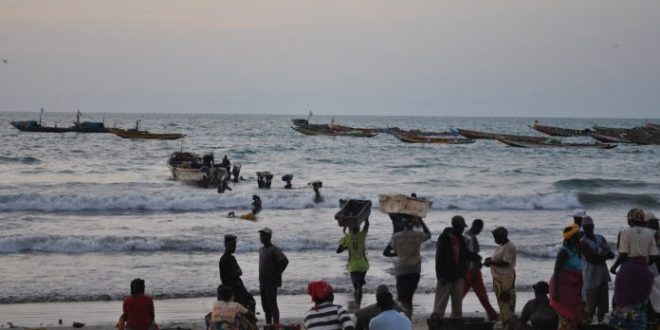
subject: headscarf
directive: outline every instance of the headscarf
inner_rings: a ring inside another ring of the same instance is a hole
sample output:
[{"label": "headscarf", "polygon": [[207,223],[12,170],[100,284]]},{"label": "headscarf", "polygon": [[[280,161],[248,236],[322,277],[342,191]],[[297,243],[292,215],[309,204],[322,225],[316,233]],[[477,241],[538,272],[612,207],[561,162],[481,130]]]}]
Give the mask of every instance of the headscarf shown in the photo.
[{"label": "headscarf", "polygon": [[627,217],[629,221],[634,222],[645,222],[645,215],[643,210],[639,208],[632,208],[628,213]]},{"label": "headscarf", "polygon": [[316,302],[322,301],[328,297],[329,295],[333,293],[333,289],[331,285],[325,281],[313,281],[308,284],[308,293],[311,297],[315,304],[314,309],[318,311],[318,303]]},{"label": "headscarf", "polygon": [[573,224],[565,227],[563,231],[563,236],[564,240],[568,240],[570,239],[579,232],[579,228],[580,228],[577,224]]}]

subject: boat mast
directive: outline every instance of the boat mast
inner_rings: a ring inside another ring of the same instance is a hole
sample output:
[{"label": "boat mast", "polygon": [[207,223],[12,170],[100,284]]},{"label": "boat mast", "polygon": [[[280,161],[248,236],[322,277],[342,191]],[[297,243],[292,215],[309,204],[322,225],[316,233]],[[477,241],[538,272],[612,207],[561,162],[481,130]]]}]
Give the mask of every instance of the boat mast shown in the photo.
[{"label": "boat mast", "polygon": [[42,122],[42,116],[44,112],[45,111],[43,107],[42,106],[40,113],[39,122],[39,126],[41,126]]}]

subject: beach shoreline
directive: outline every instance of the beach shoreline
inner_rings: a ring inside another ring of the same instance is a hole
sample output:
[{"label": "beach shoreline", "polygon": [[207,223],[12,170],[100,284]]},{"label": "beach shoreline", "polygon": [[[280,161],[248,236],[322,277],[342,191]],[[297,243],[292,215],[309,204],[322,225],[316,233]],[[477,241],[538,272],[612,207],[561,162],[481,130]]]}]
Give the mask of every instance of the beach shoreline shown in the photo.
[{"label": "beach shoreline", "polygon": [[[0,323],[6,328],[9,321],[18,328],[29,328],[40,327],[68,330],[74,321],[86,324],[86,329],[113,330],[119,317],[122,305],[122,301],[96,301],[94,302],[61,302],[39,303],[9,304],[0,305]],[[155,300],[156,320],[161,329],[177,328],[186,329],[203,329],[203,316],[208,313],[215,298],[211,297]],[[281,324],[300,323],[303,315],[312,305],[310,297],[306,295],[279,295],[278,302],[281,313]],[[434,294],[421,293],[415,295],[413,320],[417,329],[419,324],[424,326],[433,309]],[[469,292],[464,300],[463,307],[464,316],[479,317],[487,317],[473,292]],[[521,310],[525,302],[533,297],[533,292],[518,292],[517,297],[517,311]],[[335,303],[346,306],[350,295],[338,293],[335,298]],[[257,315],[260,321],[259,325],[263,326],[263,315],[259,298],[255,296],[257,303]],[[363,306],[375,303],[375,294],[365,294]],[[497,305],[493,293],[489,291],[490,304]],[[447,316],[450,312],[450,307],[447,308]],[[63,325],[58,325],[61,318]]]}]

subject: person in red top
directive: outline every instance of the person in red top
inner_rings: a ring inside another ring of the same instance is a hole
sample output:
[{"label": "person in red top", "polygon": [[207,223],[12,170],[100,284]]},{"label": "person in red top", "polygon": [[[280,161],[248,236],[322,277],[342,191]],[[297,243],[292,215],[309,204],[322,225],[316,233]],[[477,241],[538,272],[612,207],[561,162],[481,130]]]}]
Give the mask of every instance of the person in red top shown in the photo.
[{"label": "person in red top", "polygon": [[138,278],[133,280],[130,285],[131,291],[131,295],[126,297],[123,302],[123,312],[122,316],[123,320],[120,319],[120,324],[125,322],[125,330],[157,330],[158,328],[155,322],[155,317],[154,306],[152,298],[144,294],[145,286],[144,280]]}]

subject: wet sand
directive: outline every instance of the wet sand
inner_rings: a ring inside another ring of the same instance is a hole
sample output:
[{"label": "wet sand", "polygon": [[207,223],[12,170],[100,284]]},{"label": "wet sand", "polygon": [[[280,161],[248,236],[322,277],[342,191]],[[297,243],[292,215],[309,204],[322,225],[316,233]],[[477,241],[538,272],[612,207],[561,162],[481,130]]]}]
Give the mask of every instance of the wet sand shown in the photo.
[{"label": "wet sand", "polygon": [[[22,328],[29,328],[42,327],[50,329],[70,330],[73,321],[87,324],[83,329],[106,330],[113,330],[121,311],[122,301],[104,301],[100,302],[33,303],[0,305],[0,323],[4,328],[8,327],[7,322],[11,322],[15,326]],[[215,298],[212,297],[163,300],[155,300],[156,318],[161,330],[170,329],[203,329],[203,316],[210,311],[210,307]],[[303,315],[312,305],[309,295],[285,295],[277,297],[281,313],[281,324],[300,323]],[[427,329],[425,321],[432,312],[434,295],[430,294],[417,294],[414,301],[415,307],[413,318],[416,329]],[[463,311],[465,316],[473,316],[486,317],[474,293],[470,292],[464,300]],[[517,311],[521,310],[527,300],[532,298],[533,292],[519,292],[517,296]],[[349,298],[348,294],[337,294],[334,302],[346,306]],[[373,294],[365,294],[363,305],[375,303],[375,298]],[[257,315],[263,326],[263,313],[260,307],[259,297],[255,297],[257,301]],[[493,295],[489,292],[491,304],[497,309],[496,302]],[[61,318],[63,325],[58,325]],[[450,312],[449,306],[446,314]]]}]

